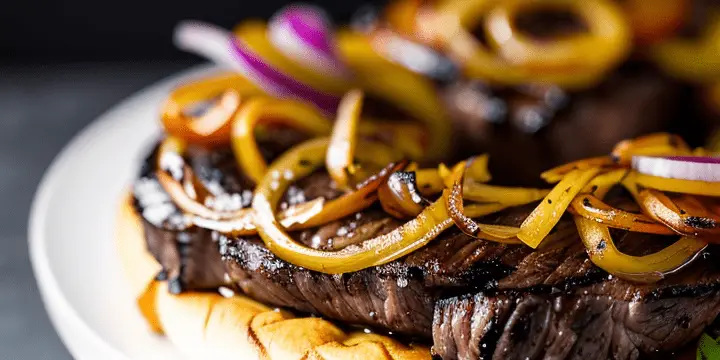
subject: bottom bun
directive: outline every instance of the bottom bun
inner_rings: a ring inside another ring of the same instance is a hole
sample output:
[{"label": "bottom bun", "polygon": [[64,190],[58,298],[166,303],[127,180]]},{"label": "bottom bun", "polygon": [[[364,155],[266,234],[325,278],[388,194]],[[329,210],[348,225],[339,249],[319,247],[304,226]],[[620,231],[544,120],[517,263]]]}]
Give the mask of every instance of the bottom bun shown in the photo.
[{"label": "bottom bun", "polygon": [[226,298],[216,293],[191,292],[175,295],[169,294],[165,282],[156,281],[155,276],[162,268],[147,250],[140,219],[128,196],[121,204],[117,225],[117,244],[122,264],[141,313],[152,331],[163,334],[184,354],[190,359],[338,359],[391,359],[402,360],[431,359],[430,351],[427,347],[415,345],[405,345],[389,337],[361,332],[346,333],[330,322],[319,318],[307,317],[297,317],[286,311],[276,310],[241,295]]}]

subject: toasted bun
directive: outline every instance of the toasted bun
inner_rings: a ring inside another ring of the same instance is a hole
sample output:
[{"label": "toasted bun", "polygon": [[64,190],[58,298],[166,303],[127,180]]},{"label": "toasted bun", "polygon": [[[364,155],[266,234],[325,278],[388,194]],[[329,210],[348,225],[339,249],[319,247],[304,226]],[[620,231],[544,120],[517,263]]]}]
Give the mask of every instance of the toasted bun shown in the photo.
[{"label": "toasted bun", "polygon": [[147,251],[140,219],[133,207],[128,196],[121,204],[117,225],[117,245],[123,267],[140,310],[152,331],[165,334],[172,343],[190,359],[338,359],[356,359],[361,360],[382,359],[410,360],[431,358],[429,349],[422,346],[406,346],[388,337],[360,332],[345,333],[330,322],[317,318],[298,318],[286,311],[276,311],[269,307],[241,295],[229,298],[213,293],[188,293],[173,295],[168,292],[165,283],[154,280],[161,267]]}]

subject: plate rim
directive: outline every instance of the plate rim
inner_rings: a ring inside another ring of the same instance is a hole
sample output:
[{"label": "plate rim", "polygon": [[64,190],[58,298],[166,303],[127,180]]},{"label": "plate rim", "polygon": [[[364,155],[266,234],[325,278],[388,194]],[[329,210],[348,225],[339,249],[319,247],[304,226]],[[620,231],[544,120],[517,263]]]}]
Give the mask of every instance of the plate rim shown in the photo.
[{"label": "plate rim", "polygon": [[[47,250],[47,241],[44,230],[47,226],[48,212],[52,197],[57,188],[58,181],[63,175],[76,154],[100,132],[112,127],[114,114],[143,101],[152,94],[160,92],[194,76],[205,74],[218,68],[211,65],[205,64],[190,67],[156,81],[127,96],[113,105],[74,135],[69,142],[64,145],[48,166],[43,175],[33,196],[28,219],[28,251],[35,282],[41,296],[44,308],[55,330],[63,344],[73,357],[77,356],[76,351],[62,333],[52,314],[52,310],[66,314],[63,321],[71,322],[72,327],[83,332],[86,338],[113,358],[131,360],[128,356],[107,341],[87,323],[83,321],[77,310],[71,303],[61,288],[58,279],[51,268]],[[48,303],[52,298],[53,304]]]}]

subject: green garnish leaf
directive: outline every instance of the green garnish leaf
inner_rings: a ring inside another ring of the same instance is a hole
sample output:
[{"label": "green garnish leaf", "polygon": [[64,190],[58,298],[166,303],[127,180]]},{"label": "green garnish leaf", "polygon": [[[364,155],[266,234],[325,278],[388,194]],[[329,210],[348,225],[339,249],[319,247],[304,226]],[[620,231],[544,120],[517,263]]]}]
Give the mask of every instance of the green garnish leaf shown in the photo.
[{"label": "green garnish leaf", "polygon": [[701,337],[698,345],[697,354],[697,360],[720,360],[720,338],[714,339],[705,333]]}]

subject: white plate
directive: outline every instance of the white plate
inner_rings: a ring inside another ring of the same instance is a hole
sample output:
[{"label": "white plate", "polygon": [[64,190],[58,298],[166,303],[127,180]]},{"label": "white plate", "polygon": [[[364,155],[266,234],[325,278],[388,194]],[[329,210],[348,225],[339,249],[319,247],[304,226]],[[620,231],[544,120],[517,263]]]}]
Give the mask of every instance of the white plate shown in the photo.
[{"label": "white plate", "polygon": [[146,360],[178,359],[179,355],[166,340],[147,331],[120,270],[113,239],[114,221],[121,196],[139,170],[142,159],[159,133],[159,107],[172,86],[189,77],[198,76],[211,70],[206,67],[166,80],[129,98],[101,117],[76,137],[56,159],[47,172],[37,192],[30,215],[29,234],[30,253],[34,271],[47,311],[62,340],[76,359]]}]

